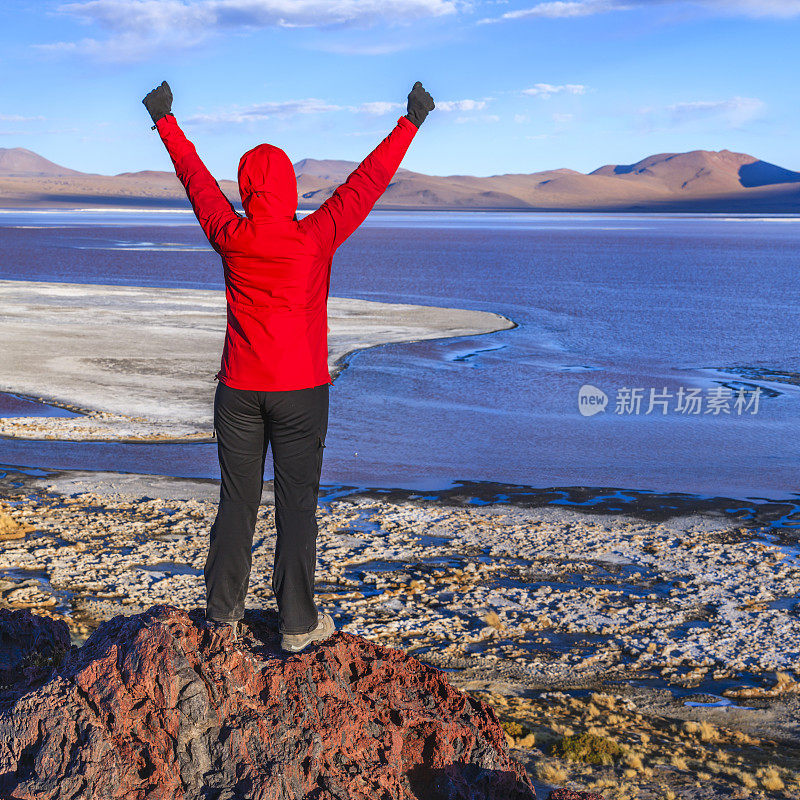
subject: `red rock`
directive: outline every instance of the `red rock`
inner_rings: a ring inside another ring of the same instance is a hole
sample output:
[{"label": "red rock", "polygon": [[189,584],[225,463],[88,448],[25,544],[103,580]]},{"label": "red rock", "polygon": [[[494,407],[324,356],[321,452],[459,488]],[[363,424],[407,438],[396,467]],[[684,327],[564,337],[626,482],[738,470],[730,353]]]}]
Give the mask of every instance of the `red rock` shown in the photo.
[{"label": "red rock", "polygon": [[204,627],[202,609],[190,613],[162,604],[136,616],[119,616],[101,625],[80,649],[73,648],[46,684],[20,697],[11,709],[0,709],[0,796],[5,800],[111,800],[182,800],[192,798],[267,800],[485,800],[535,800],[535,792],[523,767],[510,759],[500,724],[490,707],[449,685],[444,674],[401,652],[341,632],[295,656],[279,651],[276,614],[262,611],[248,612],[240,640],[232,642],[227,632],[213,633]]},{"label": "red rock", "polygon": [[577,791],[564,788],[560,788],[549,791],[547,800],[603,800],[603,797],[599,794],[587,791]]},{"label": "red rock", "polygon": [[65,622],[47,617],[35,616],[27,609],[16,609],[0,608],[0,704],[12,702],[21,694],[39,686],[47,680],[70,646],[69,628]]}]

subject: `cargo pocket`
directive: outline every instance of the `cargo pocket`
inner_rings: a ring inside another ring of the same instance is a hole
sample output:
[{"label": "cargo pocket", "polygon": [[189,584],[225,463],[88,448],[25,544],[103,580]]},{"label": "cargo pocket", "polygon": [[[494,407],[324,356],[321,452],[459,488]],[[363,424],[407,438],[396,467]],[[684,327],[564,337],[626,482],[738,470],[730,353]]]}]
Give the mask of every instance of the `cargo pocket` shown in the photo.
[{"label": "cargo pocket", "polygon": [[317,457],[315,487],[315,499],[318,497],[323,459],[323,455],[325,446],[324,438],[318,435],[317,440]]},{"label": "cargo pocket", "polygon": [[318,460],[317,466],[317,470],[318,480],[321,472],[322,463],[323,459],[323,452],[326,445],[323,437],[318,436],[317,458]]}]

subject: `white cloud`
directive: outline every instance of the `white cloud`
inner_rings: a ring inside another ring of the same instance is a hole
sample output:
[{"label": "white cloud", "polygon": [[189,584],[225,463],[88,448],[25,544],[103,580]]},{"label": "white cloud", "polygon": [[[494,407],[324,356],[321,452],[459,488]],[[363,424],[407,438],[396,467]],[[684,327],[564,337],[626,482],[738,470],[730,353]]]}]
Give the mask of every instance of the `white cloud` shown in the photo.
[{"label": "white cloud", "polygon": [[469,99],[454,101],[435,101],[435,105],[437,110],[445,112],[458,111],[471,111],[484,109],[486,105],[486,101]]},{"label": "white cloud", "polygon": [[360,130],[347,132],[343,132],[337,135],[354,137],[371,136],[369,137],[378,136],[385,136],[387,132],[385,128],[379,128],[381,129],[367,130]]},{"label": "white cloud", "polygon": [[690,120],[703,117],[716,116],[723,116],[732,127],[738,127],[756,118],[762,114],[766,107],[760,99],[737,96],[727,100],[719,101],[705,101],[681,103],[670,106],[668,110],[676,121]]},{"label": "white cloud", "polygon": [[575,115],[568,113],[554,113],[552,118],[554,122],[559,123],[566,123],[572,121]]},{"label": "white cloud", "polygon": [[425,18],[455,14],[462,0],[86,0],[60,5],[59,11],[108,32],[105,38],[85,38],[79,41],[39,45],[43,50],[55,52],[76,52],[118,60],[129,60],[143,56],[156,49],[192,46],[223,30],[245,30],[271,27],[288,28],[372,27],[377,24],[391,24],[406,23]]},{"label": "white cloud", "polygon": [[259,121],[272,118],[286,118],[308,114],[317,114],[344,110],[346,107],[328,103],[315,98],[263,103],[243,108],[235,108],[231,110],[197,114],[186,118],[185,123],[190,124],[238,124]]},{"label": "white cloud", "polygon": [[554,85],[543,83],[539,83],[528,89],[522,90],[522,94],[548,99],[554,95],[559,94],[584,95],[586,91],[586,86],[576,84]]},{"label": "white cloud", "polygon": [[[195,114],[184,119],[187,124],[202,125],[231,124],[242,124],[275,118],[283,119],[312,114],[324,114],[343,111],[359,113],[371,116],[406,113],[407,103],[380,101],[373,101],[355,105],[345,105],[330,103],[317,98],[304,98],[295,100],[268,102],[240,108]],[[436,102],[436,109],[445,112],[483,110],[487,101],[466,100]],[[493,115],[482,115],[487,119]]]},{"label": "white cloud", "polygon": [[651,9],[657,6],[675,6],[687,9],[694,9],[716,16],[742,16],[750,18],[790,18],[800,16],[800,0],[550,0],[546,2],[541,2],[528,8],[507,12],[498,17],[480,19],[478,23],[492,23],[525,18],[573,18],[633,9]]},{"label": "white cloud", "polygon": [[473,124],[481,121],[491,123],[495,123],[500,121],[500,117],[498,115],[490,114],[477,115],[479,116],[461,117],[455,118],[454,122],[458,124],[464,124],[469,123]]},{"label": "white cloud", "polygon": [[399,41],[393,42],[388,41],[384,42],[359,43],[331,41],[327,36],[305,46],[311,50],[346,55],[364,55],[368,56],[385,55],[401,52],[420,46],[421,42],[406,37]]},{"label": "white cloud", "polygon": [[482,24],[502,21],[529,18],[570,18],[587,16],[605,12],[621,10],[629,7],[613,0],[555,0],[547,2],[543,2],[529,8],[516,10],[505,13],[499,17],[493,18],[485,18],[478,21]]},{"label": "white cloud", "polygon": [[518,124],[521,124],[526,122],[530,119],[527,115],[521,114],[515,114],[514,117],[514,122]]},{"label": "white cloud", "polygon": [[405,112],[407,104],[394,102],[378,101],[373,102],[367,102],[356,108],[359,111],[371,115],[381,115],[401,110]]},{"label": "white cloud", "polygon": [[800,16],[800,0],[705,0],[702,5],[726,15],[737,15],[752,17],[763,17],[788,18]]},{"label": "white cloud", "polygon": [[689,124],[704,120],[711,120],[722,123],[731,128],[740,128],[761,116],[766,109],[766,104],[761,99],[736,96],[725,100],[683,102],[670,105],[663,108],[647,107],[640,109],[639,114],[646,119],[651,127],[668,124],[673,125]]},{"label": "white cloud", "polygon": [[399,22],[454,13],[457,5],[451,0],[201,0],[193,2],[189,0],[88,0],[63,4],[59,10],[116,32],[135,32],[141,34],[175,32],[176,28],[197,28],[201,26],[212,26],[233,28],[254,27],[319,27],[348,24],[367,26],[380,22]]},{"label": "white cloud", "polygon": [[0,121],[9,122],[18,122],[37,121],[41,121],[46,118],[42,116],[33,116],[11,115],[0,114]]}]

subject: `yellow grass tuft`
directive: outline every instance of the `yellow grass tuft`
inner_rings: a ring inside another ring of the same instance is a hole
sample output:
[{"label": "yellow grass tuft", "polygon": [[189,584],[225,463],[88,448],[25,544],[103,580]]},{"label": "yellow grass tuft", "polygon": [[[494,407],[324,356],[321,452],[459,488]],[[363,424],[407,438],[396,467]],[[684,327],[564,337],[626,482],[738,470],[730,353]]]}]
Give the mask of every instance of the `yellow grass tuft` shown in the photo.
[{"label": "yellow grass tuft", "polygon": [[586,707],[585,711],[586,715],[590,718],[600,716],[603,712],[592,701]]},{"label": "yellow grass tuft", "polygon": [[720,737],[719,731],[715,726],[704,720],[698,722],[690,720],[685,720],[681,729],[688,734],[694,736],[704,742],[711,742],[718,741]]},{"label": "yellow grass tuft", "polygon": [[506,741],[509,747],[526,748],[530,748],[534,747],[536,741],[534,733],[526,727],[515,721],[501,722],[501,726],[504,730]]},{"label": "yellow grass tuft", "polygon": [[683,731],[687,733],[692,735],[696,734],[699,729],[698,723],[692,720],[686,720],[683,724]]},{"label": "yellow grass tuft", "polygon": [[14,540],[24,538],[26,533],[35,529],[31,526],[20,523],[10,515],[0,510],[0,540]]},{"label": "yellow grass tuft", "polygon": [[568,775],[567,771],[559,765],[548,762],[541,762],[536,765],[536,772],[537,776],[540,781],[558,786],[566,782]]},{"label": "yellow grass tuft", "polygon": [[618,784],[615,778],[610,776],[599,776],[597,779],[588,785],[590,789],[600,792],[606,789],[617,788]]},{"label": "yellow grass tuft", "polygon": [[617,707],[617,698],[606,693],[591,692],[590,701],[596,706],[612,710]]},{"label": "yellow grass tuft", "polygon": [[720,734],[719,729],[707,721],[704,720],[700,722],[700,740],[706,742],[717,742],[720,738]]},{"label": "yellow grass tuft", "polygon": [[727,763],[730,759],[730,754],[726,751],[722,749],[718,748],[714,756],[716,760],[723,763]]},{"label": "yellow grass tuft", "polygon": [[776,675],[777,681],[775,688],[776,693],[785,693],[789,692],[794,693],[800,691],[800,684],[794,679],[792,675],[787,672],[782,671],[778,671]]},{"label": "yellow grass tuft", "polygon": [[672,755],[670,759],[670,764],[678,769],[683,770],[688,770],[688,764],[686,760],[683,756],[676,755]]},{"label": "yellow grass tuft", "polygon": [[756,788],[758,785],[758,781],[750,774],[741,770],[737,770],[732,773],[746,788]]},{"label": "yellow grass tuft", "polygon": [[644,771],[644,765],[641,757],[639,754],[628,751],[624,757],[624,762],[633,770],[634,774]]},{"label": "yellow grass tuft", "polygon": [[778,771],[774,766],[768,766],[761,773],[761,781],[763,788],[769,791],[779,791],[785,788],[785,784]]},{"label": "yellow grass tuft", "polygon": [[571,735],[574,731],[568,726],[564,724],[556,722],[551,724],[550,728],[553,733],[558,734],[562,736],[566,736]]}]

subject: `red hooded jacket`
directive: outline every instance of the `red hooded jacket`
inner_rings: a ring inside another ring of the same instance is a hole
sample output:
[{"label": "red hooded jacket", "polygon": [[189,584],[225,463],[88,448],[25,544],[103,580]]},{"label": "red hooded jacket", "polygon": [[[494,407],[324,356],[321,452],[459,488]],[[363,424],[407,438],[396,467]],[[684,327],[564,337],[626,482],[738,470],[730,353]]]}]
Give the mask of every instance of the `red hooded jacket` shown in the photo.
[{"label": "red hooded jacket", "polygon": [[294,167],[283,149],[263,143],[244,154],[239,163],[238,180],[245,216],[238,215],[171,114],[159,119],[156,125],[205,235],[223,261],[227,303],[227,329],[218,379],[232,388],[263,391],[303,389],[332,382],[328,371],[327,328],[327,302],[333,253],[361,224],[390,183],[418,129],[407,117],[401,116],[390,133],[317,210],[298,221],[296,217],[298,198]]}]

